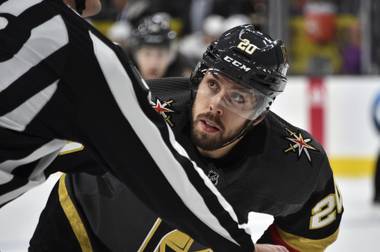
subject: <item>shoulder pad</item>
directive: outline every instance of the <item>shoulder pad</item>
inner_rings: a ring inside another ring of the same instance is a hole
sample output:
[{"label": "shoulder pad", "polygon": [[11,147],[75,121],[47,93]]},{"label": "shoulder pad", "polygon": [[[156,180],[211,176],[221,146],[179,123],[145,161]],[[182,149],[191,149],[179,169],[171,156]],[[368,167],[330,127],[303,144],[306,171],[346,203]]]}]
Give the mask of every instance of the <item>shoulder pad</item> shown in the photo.
[{"label": "shoulder pad", "polygon": [[326,154],[322,146],[306,131],[296,127],[287,122],[275,114],[270,112],[265,119],[268,129],[268,134],[263,155],[261,159],[265,164],[264,174],[269,178],[273,178],[270,181],[272,189],[276,192],[271,196],[274,198],[278,197],[277,200],[298,205],[305,203],[315,189],[321,178],[321,174],[328,175],[332,173]]},{"label": "shoulder pad", "polygon": [[[311,134],[301,128],[295,127],[272,112],[270,112],[267,117],[268,123],[270,130],[271,141],[277,143],[278,147],[282,147],[284,149],[283,152],[286,155],[296,156],[297,160],[303,164],[305,162],[311,165],[314,163],[320,163],[320,158],[326,155],[323,148],[319,142],[313,138]],[[290,154],[294,153],[294,155]]]},{"label": "shoulder pad", "polygon": [[166,78],[147,80],[147,84],[151,92],[152,101],[152,105],[156,112],[160,113],[168,124],[172,127],[174,127],[175,122],[183,113],[181,112],[188,112],[188,108],[190,108],[192,95],[190,82],[189,78],[183,77],[169,77],[171,78]]},{"label": "shoulder pad", "polygon": [[164,78],[147,80],[146,82],[150,89],[152,93],[152,98],[169,99],[176,99],[182,102],[190,102],[191,98],[191,90],[190,79],[186,77],[167,77],[169,78]]}]

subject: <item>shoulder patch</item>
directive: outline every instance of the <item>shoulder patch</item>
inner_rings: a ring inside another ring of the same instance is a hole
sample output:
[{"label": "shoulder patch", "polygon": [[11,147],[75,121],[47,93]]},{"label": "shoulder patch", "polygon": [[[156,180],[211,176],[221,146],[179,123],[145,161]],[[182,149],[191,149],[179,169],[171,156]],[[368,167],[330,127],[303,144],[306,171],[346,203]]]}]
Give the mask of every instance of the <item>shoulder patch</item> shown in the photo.
[{"label": "shoulder patch", "polygon": [[172,127],[174,127],[174,125],[169,114],[168,116],[167,113],[172,113],[175,111],[169,108],[170,106],[171,108],[171,104],[175,102],[173,99],[171,99],[167,101],[162,102],[157,97],[156,102],[153,102],[152,106],[155,111],[161,115],[168,124]]},{"label": "shoulder patch", "polygon": [[305,154],[309,162],[312,162],[309,150],[316,151],[318,151],[318,149],[312,146],[310,143],[313,140],[309,138],[304,138],[301,133],[298,133],[298,135],[294,132],[286,128],[286,130],[288,134],[289,135],[285,137],[289,142],[290,140],[289,147],[283,151],[286,153],[291,152],[298,152],[298,157],[301,157],[302,153],[306,153]]}]

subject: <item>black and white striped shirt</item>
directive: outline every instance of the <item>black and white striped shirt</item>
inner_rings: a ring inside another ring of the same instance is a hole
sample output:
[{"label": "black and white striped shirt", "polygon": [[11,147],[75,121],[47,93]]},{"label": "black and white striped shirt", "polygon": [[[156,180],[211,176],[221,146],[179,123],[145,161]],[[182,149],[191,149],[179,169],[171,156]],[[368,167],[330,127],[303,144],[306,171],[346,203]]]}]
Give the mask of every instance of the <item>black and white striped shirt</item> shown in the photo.
[{"label": "black and white striped shirt", "polygon": [[135,192],[137,196],[164,219],[191,235],[199,241],[219,251],[252,251],[254,248],[249,236],[244,229],[239,228],[239,224],[233,208],[211,183],[200,167],[188,157],[187,153],[177,142],[171,130],[149,104],[149,92],[144,82],[136,73],[120,49],[105,38],[89,24],[59,0],[0,0],[0,206],[24,193],[30,188],[44,181],[49,173],[46,169],[64,145],[66,140],[81,142],[95,155],[97,159]]}]

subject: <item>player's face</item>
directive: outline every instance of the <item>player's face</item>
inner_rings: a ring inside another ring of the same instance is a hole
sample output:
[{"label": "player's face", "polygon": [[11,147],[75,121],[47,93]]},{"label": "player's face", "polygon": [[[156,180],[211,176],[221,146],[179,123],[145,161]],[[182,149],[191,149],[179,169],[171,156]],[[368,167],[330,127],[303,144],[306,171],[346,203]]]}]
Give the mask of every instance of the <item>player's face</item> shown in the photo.
[{"label": "player's face", "polygon": [[169,48],[161,47],[141,47],[136,53],[136,59],[137,65],[144,79],[149,79],[160,78],[164,76],[169,65],[171,56]]},{"label": "player's face", "polygon": [[215,74],[207,72],[199,85],[192,110],[192,137],[195,145],[204,150],[216,150],[222,147],[226,143],[230,141],[236,137],[246,125],[254,103],[254,97],[249,94],[246,89],[221,74]]}]

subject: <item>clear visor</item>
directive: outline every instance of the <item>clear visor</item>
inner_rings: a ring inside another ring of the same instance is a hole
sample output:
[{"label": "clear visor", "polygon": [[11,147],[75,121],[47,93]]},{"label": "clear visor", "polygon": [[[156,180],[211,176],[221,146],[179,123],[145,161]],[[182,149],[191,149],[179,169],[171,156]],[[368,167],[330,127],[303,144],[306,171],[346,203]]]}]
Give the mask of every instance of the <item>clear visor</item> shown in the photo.
[{"label": "clear visor", "polygon": [[231,112],[249,120],[254,120],[266,110],[269,105],[270,99],[254,88],[248,88],[239,84],[216,69],[208,69],[205,73],[203,78],[196,91],[196,101],[207,103],[210,108],[217,110],[221,110],[222,113]]}]

